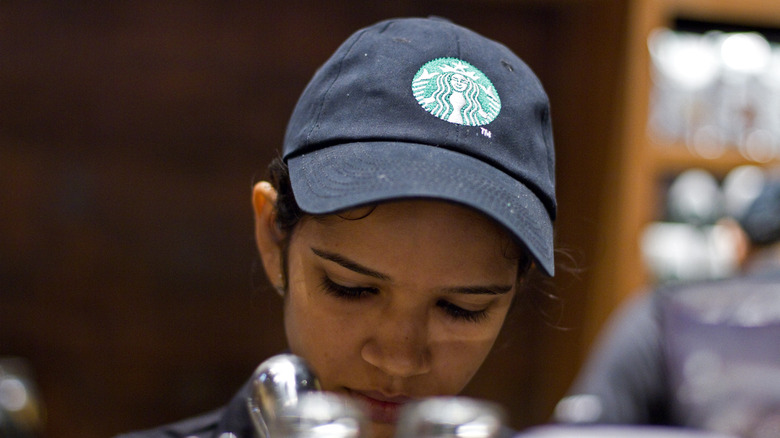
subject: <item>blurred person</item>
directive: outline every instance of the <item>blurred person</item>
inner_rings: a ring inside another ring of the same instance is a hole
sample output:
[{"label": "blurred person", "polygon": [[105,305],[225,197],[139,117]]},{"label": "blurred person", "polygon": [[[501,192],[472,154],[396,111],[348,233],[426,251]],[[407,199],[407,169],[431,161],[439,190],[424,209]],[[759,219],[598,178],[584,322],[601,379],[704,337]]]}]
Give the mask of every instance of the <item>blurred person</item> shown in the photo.
[{"label": "blurred person", "polygon": [[[680,374],[695,372],[701,380],[709,367],[727,368],[725,356],[732,360],[737,356],[760,356],[777,352],[777,335],[780,325],[780,178],[774,176],[766,179],[759,193],[738,217],[721,221],[736,236],[741,272],[731,278],[667,284],[651,291],[640,293],[618,309],[608,322],[567,395],[558,403],[553,418],[555,422],[571,424],[633,424],[695,427],[753,437],[780,436],[780,388],[775,392],[775,400],[766,400],[752,384],[739,388],[738,379],[722,378],[711,380],[695,395],[703,400],[704,395],[729,386],[729,398],[763,398],[762,408],[770,409],[765,418],[771,418],[774,436],[750,432],[752,426],[740,423],[736,417],[728,417],[720,406],[716,422],[712,402],[705,407],[702,400],[693,400],[708,412],[695,412],[684,404],[693,402],[680,384]],[[728,342],[730,348],[719,353],[725,357],[702,359],[697,369],[690,360],[682,360],[689,352],[723,349]],[[767,361],[772,365],[761,375],[768,376],[765,385],[780,384],[780,359],[772,357]],[[765,315],[755,321],[734,320],[737,310],[757,304],[748,315]],[[761,330],[775,334],[768,340]],[[698,345],[689,342],[695,332]]]},{"label": "blurred person", "polygon": [[[502,45],[445,20],[412,18],[383,21],[354,33],[316,73],[298,101],[288,125],[281,158],[270,164],[270,182],[257,182],[252,195],[256,241],[266,275],[284,302],[284,324],[290,352],[306,360],[325,390],[345,396],[363,406],[374,438],[392,437],[401,408],[409,402],[426,397],[458,394],[481,366],[493,344],[516,297],[524,291],[536,271],[550,277],[554,274],[553,223],[556,213],[553,141],[548,99],[538,79],[523,61]],[[247,410],[248,384],[223,409],[181,422],[125,437],[251,437],[255,435]]]}]

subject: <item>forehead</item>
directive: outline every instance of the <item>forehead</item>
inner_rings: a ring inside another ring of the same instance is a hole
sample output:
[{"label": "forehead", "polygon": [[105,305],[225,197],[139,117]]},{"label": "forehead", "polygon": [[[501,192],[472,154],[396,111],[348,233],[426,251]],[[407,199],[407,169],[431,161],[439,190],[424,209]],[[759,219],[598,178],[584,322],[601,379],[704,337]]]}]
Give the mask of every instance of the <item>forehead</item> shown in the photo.
[{"label": "forehead", "polygon": [[375,206],[353,209],[336,215],[318,216],[301,222],[293,238],[300,238],[303,244],[322,245],[333,248],[341,248],[358,254],[376,252],[403,258],[434,258],[438,260],[449,260],[455,263],[475,263],[478,258],[480,262],[515,266],[521,253],[518,245],[504,228],[480,212],[458,204],[434,200],[406,200],[379,204]]}]

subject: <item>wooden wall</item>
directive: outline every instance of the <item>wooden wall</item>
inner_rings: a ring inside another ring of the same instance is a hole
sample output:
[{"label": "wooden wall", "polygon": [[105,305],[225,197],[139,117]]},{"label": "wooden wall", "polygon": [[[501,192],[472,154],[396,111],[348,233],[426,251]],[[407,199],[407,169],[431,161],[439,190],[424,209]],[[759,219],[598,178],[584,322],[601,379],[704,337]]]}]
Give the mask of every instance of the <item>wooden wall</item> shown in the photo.
[{"label": "wooden wall", "polygon": [[354,30],[387,17],[413,15],[442,15],[505,43],[535,68],[551,97],[557,147],[560,213],[558,239],[584,270],[578,275],[561,272],[554,288],[564,299],[560,330],[549,327],[536,312],[522,307],[467,394],[497,400],[509,409],[512,425],[519,428],[546,421],[554,403],[568,385],[589,342],[581,336],[584,303],[589,294],[589,270],[599,238],[598,218],[609,202],[600,196],[611,175],[602,171],[612,149],[622,50],[624,2],[617,0],[504,1],[406,0],[387,2],[297,0],[228,2],[178,1],[82,2],[0,2],[0,356],[23,356],[32,367],[47,410],[46,437],[103,437],[194,415],[225,403],[261,360],[284,348],[279,301],[256,272],[249,191],[281,144],[286,121],[299,94],[318,65]]}]

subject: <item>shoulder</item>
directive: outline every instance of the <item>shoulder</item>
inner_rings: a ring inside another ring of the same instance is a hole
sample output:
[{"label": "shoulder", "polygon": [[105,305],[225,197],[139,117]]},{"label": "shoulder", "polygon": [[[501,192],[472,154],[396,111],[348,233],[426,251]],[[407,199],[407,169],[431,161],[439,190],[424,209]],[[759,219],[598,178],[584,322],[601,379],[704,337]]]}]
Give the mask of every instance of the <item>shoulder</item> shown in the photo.
[{"label": "shoulder", "polygon": [[659,287],[657,294],[662,296],[667,295],[679,294],[684,292],[706,290],[734,290],[734,288],[749,288],[753,286],[760,286],[765,285],[776,286],[780,281],[780,269],[768,269],[736,275],[730,277],[689,282],[671,283]]},{"label": "shoulder", "polygon": [[217,426],[224,412],[223,408],[199,416],[156,428],[143,431],[139,431],[120,435],[114,438],[187,438],[191,437],[196,438],[218,438],[214,435],[217,430]]},{"label": "shoulder", "polygon": [[730,306],[765,297],[768,302],[777,302],[777,290],[780,285],[780,270],[772,270],[745,274],[721,279],[714,279],[689,283],[673,284],[662,287],[657,291],[657,305],[659,314],[665,319],[677,315],[681,312],[688,314],[700,314],[717,310],[728,310]]}]

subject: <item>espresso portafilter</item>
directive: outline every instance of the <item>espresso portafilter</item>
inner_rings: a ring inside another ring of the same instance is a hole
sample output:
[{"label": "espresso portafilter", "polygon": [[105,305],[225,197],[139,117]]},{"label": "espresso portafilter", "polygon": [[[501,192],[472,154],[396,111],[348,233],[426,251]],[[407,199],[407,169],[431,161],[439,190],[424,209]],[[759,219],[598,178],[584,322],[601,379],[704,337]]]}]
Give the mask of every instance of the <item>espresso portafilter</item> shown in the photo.
[{"label": "espresso portafilter", "polygon": [[247,400],[247,407],[258,438],[364,438],[367,434],[367,423],[361,410],[345,397],[322,391],[318,379],[303,359],[291,354],[282,354],[272,357],[262,363],[256,368],[251,381],[250,395]]}]

